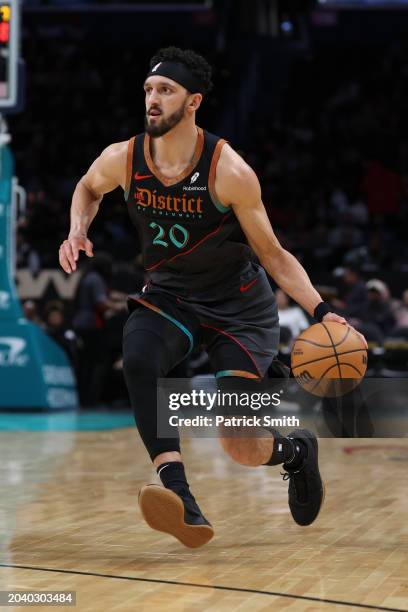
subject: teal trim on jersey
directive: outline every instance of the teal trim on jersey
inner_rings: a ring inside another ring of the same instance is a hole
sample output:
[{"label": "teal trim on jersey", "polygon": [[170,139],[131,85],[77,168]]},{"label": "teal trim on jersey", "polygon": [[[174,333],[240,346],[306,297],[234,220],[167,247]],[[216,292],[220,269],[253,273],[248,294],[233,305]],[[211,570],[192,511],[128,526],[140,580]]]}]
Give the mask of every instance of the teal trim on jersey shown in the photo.
[{"label": "teal trim on jersey", "polygon": [[158,307],[150,303],[146,300],[139,298],[131,298],[140,303],[144,306],[150,309],[169,320],[174,324],[182,331],[186,334],[189,340],[190,347],[183,359],[190,354],[194,347],[194,340],[192,335],[190,331],[181,323],[176,319],[169,315]]},{"label": "teal trim on jersey", "polygon": [[190,346],[190,347],[183,359],[185,359],[192,351],[194,347],[194,342],[193,337],[190,331],[181,323],[176,319],[164,312],[159,309],[158,312],[163,316],[172,322],[181,330],[186,334],[189,340]]},{"label": "teal trim on jersey", "polygon": [[213,203],[219,212],[224,213],[228,212],[230,209],[230,207],[226,207],[219,202],[211,198],[213,202]]},{"label": "teal trim on jersey", "polygon": [[215,378],[219,378],[229,376],[233,376],[232,370],[226,370],[222,371],[218,371],[215,375]]},{"label": "teal trim on jersey", "polygon": [[190,347],[184,357],[184,359],[190,354],[194,347],[194,341],[193,336],[186,326],[181,323],[169,315],[165,312],[161,311],[161,313],[164,317],[170,321],[185,333],[190,343]]},{"label": "teal trim on jersey", "polygon": [[241,370],[226,370],[222,371],[218,371],[215,375],[215,378],[228,377],[238,377],[259,380],[259,376],[247,371]]}]

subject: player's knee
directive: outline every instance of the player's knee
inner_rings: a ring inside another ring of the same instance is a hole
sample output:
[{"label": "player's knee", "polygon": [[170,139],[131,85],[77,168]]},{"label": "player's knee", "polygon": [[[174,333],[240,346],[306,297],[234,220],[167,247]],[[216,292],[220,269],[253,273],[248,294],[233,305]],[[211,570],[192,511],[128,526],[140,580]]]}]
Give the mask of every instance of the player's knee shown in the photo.
[{"label": "player's knee", "polygon": [[124,336],[123,343],[123,369],[126,380],[142,379],[143,380],[150,380],[158,377],[162,375],[160,365],[160,351],[161,345],[156,348],[154,340],[156,339],[151,333],[143,332],[140,335],[135,332]]},{"label": "player's knee", "polygon": [[158,371],[157,364],[154,359],[147,359],[145,354],[134,351],[126,351],[124,347],[123,356],[123,368],[124,374],[127,379],[134,379],[136,378],[146,380],[153,378],[157,378],[160,374]]}]

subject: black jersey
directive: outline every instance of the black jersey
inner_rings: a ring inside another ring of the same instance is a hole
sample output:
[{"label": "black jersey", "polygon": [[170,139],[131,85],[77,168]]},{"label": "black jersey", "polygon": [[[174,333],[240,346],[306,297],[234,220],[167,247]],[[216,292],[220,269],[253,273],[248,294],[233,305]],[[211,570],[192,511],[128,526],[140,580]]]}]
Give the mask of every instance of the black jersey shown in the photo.
[{"label": "black jersey", "polygon": [[214,189],[217,163],[225,141],[199,128],[197,143],[192,161],[182,174],[174,178],[168,178],[162,175],[151,158],[149,134],[141,134],[130,139],[128,152],[127,181],[125,197],[131,219],[139,234],[145,270],[154,285],[168,291],[184,295],[204,292],[219,287],[223,290],[247,268],[254,257],[232,209],[224,206],[218,200]]}]

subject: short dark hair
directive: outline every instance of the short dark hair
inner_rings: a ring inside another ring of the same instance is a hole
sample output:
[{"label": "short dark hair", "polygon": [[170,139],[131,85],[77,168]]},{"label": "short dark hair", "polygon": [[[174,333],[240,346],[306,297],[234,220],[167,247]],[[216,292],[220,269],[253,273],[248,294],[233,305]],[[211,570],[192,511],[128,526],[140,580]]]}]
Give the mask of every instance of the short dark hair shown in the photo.
[{"label": "short dark hair", "polygon": [[189,49],[184,50],[174,46],[170,46],[159,50],[150,60],[150,69],[160,62],[167,61],[174,61],[185,65],[193,75],[197,77],[203,85],[203,93],[206,94],[210,92],[213,86],[212,79],[212,69],[210,65],[204,57]]}]

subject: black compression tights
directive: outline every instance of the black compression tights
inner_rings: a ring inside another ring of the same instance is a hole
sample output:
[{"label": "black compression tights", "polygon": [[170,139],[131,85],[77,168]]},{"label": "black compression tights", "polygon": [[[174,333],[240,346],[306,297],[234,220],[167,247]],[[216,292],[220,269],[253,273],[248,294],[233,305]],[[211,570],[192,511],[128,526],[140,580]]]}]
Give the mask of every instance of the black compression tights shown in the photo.
[{"label": "black compression tights", "polygon": [[161,453],[171,451],[180,451],[179,437],[173,438],[157,438],[157,379],[166,376],[183,357],[189,349],[189,341],[185,333],[180,330],[172,323],[163,317],[145,308],[137,308],[129,318],[125,326],[123,344],[123,364],[124,374],[138,430],[152,460]]},{"label": "black compression tights", "polygon": [[[157,335],[150,331],[139,330],[130,334],[124,343],[124,374],[138,430],[152,460],[160,453],[168,451],[180,451],[179,439],[157,439],[157,379],[166,375],[163,354],[163,342]],[[137,336],[137,342],[132,343]]]}]

